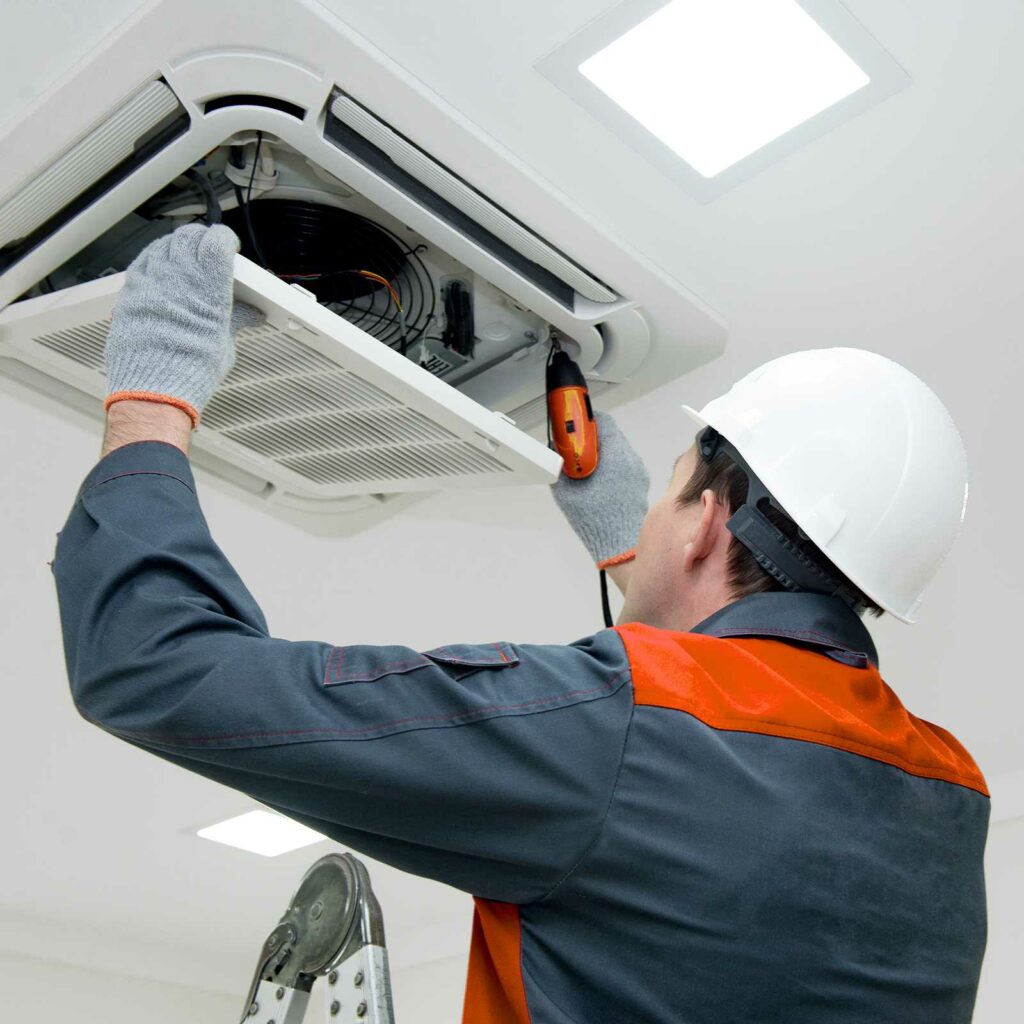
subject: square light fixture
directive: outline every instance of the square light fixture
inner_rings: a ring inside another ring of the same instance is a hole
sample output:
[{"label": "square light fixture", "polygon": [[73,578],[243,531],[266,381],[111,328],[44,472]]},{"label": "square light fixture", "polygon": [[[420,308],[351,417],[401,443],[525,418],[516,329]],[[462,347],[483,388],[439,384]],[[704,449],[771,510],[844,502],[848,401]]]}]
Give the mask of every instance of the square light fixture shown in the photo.
[{"label": "square light fixture", "polygon": [[303,825],[279,814],[263,810],[255,810],[199,830],[195,833],[200,837],[265,856],[272,857],[323,841],[326,837]]},{"label": "square light fixture", "polygon": [[795,149],[877,103],[910,82],[906,74],[837,0],[625,0],[536,64],[538,69],[621,138],[704,201],[711,199]]}]

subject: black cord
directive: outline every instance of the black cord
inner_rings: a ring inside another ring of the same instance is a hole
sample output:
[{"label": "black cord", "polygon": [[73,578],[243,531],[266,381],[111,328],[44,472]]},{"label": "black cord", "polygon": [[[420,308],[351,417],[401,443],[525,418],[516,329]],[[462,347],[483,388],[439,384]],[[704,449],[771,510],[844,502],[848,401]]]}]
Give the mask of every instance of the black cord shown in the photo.
[{"label": "black cord", "polygon": [[547,431],[548,447],[554,451],[552,432],[551,414],[550,405],[547,399],[547,371],[551,364],[554,355],[557,350],[556,343],[552,340],[549,350],[548,356],[545,365],[544,378],[545,400]]},{"label": "black cord", "polygon": [[184,173],[186,177],[195,184],[205,199],[206,207],[205,221],[208,226],[220,223],[222,219],[222,210],[216,194],[209,180],[194,168],[190,168]]},{"label": "black cord", "polygon": [[244,218],[248,236],[253,249],[259,260],[262,267],[269,270],[269,264],[260,247],[255,235],[250,211],[251,195],[259,158],[262,142],[262,132],[258,130],[256,147],[254,153],[253,165],[245,196],[237,185],[234,186],[237,199]]},{"label": "black cord", "polygon": [[246,199],[247,205],[251,200],[251,196],[253,184],[257,169],[262,143],[262,132],[257,130],[257,141],[254,156],[253,166],[247,188]]},{"label": "black cord", "polygon": [[600,578],[602,609],[605,626],[609,628],[614,627],[614,622],[611,612],[609,599],[606,570],[602,569],[600,572]]},{"label": "black cord", "polygon": [[249,212],[248,205],[245,201],[244,194],[239,186],[235,184],[234,188],[239,208],[242,212],[247,234],[251,245],[261,265],[265,269],[269,269],[268,263],[259,246],[254,234],[251,217]]}]

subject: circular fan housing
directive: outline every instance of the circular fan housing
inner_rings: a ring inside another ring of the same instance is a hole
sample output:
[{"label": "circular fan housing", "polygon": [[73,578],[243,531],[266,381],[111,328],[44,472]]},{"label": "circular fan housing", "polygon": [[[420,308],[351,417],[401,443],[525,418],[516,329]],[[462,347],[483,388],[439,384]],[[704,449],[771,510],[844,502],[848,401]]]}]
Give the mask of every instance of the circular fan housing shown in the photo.
[{"label": "circular fan housing", "polygon": [[[434,287],[422,264],[393,233],[357,214],[329,205],[293,200],[269,198],[253,202],[248,206],[251,234],[243,208],[225,211],[223,219],[240,237],[242,254],[262,265],[284,280],[299,283],[347,319],[388,344],[411,343],[422,333],[434,303]],[[383,278],[386,284],[367,275]]]}]

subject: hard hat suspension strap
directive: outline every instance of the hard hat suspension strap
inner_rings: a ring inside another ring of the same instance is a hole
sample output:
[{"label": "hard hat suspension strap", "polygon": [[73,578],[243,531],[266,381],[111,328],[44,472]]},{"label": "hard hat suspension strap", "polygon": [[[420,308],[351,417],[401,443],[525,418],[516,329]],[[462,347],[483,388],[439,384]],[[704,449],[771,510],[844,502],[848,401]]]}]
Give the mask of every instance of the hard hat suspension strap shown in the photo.
[{"label": "hard hat suspension strap", "polygon": [[[748,549],[762,568],[789,591],[802,591],[837,596],[858,613],[864,608],[863,603],[851,589],[813,560],[761,512],[759,505],[765,500],[795,523],[792,516],[783,508],[751,469],[735,447],[710,425],[697,438],[698,451],[703,459],[709,463],[718,454],[726,454],[748,478],[748,493],[746,502],[734,511],[726,524],[727,529]],[[807,536],[799,531],[801,537]]]}]

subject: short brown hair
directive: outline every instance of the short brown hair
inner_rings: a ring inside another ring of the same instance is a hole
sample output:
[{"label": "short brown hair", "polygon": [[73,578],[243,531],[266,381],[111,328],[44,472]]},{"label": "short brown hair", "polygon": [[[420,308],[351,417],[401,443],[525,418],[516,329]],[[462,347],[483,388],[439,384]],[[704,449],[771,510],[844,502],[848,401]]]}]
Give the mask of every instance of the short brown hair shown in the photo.
[{"label": "short brown hair", "polygon": [[[701,458],[698,447],[698,464],[676,499],[676,506],[681,509],[696,503],[704,490],[711,489],[718,500],[734,511],[746,502],[748,490],[747,476],[726,453],[719,453],[709,462]],[[782,584],[762,568],[748,549],[733,537],[730,542],[727,561],[728,583],[737,599],[758,593],[785,590]],[[772,505],[766,505],[761,510],[767,519],[785,534],[799,549],[853,592],[862,607],[875,617],[881,616],[885,611],[847,579],[813,543],[800,537],[795,523]]]}]

